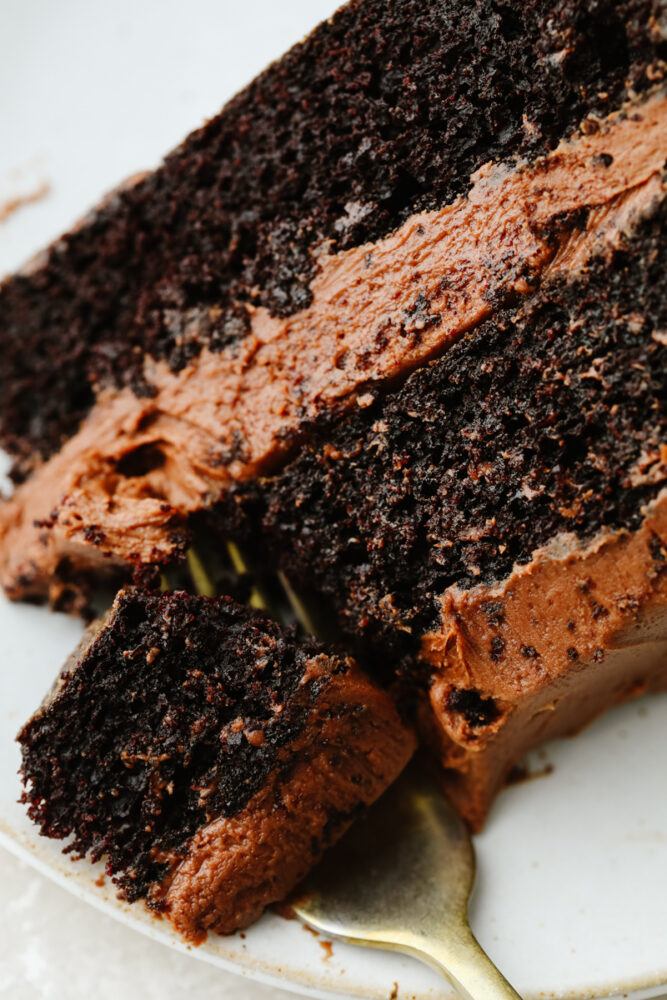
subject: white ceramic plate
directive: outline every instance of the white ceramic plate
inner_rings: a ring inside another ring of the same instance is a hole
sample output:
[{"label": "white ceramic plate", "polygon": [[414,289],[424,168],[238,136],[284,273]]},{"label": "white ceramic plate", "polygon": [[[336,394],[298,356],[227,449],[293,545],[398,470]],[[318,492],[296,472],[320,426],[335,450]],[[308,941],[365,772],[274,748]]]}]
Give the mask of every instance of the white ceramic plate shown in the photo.
[{"label": "white ceramic plate", "polygon": [[[79,0],[1,0],[0,19],[0,202],[50,186],[50,194],[0,223],[0,274],[11,270],[67,227],[107,190],[125,176],[151,164],[264,66],[338,5],[331,0],[203,0],[117,0],[113,5]],[[530,763],[537,771],[550,761],[553,774],[509,789],[501,795],[486,830],[476,841],[480,871],[472,915],[475,933],[496,962],[525,997],[656,997],[667,982],[667,697],[639,701],[607,716],[576,739],[548,747]],[[20,792],[15,732],[37,705],[81,632],[80,623],[42,609],[0,601],[0,838],[5,845],[84,899],[173,948],[185,948],[164,922],[118,902],[109,884],[98,885],[100,869],[62,857],[58,844],[38,838],[15,801]],[[444,997],[443,982],[413,961],[336,944],[328,961],[318,941],[297,924],[269,914],[244,936],[213,940],[191,952],[195,957],[316,996],[389,997],[397,983],[400,999]]]},{"label": "white ceramic plate", "polygon": [[[501,793],[484,834],[476,838],[480,874],[472,912],[472,925],[483,946],[525,997],[599,997],[611,995],[656,996],[667,981],[667,908],[664,883],[667,872],[667,781],[664,764],[667,750],[667,696],[637,701],[607,715],[575,739],[552,744],[532,758],[529,766],[537,772],[552,764],[553,773],[512,787]],[[59,843],[40,838],[17,803],[19,753],[13,736],[35,708],[82,631],[79,622],[47,610],[0,600],[0,841],[59,883],[129,925],[175,948],[185,948],[166,922],[157,920],[142,908],[119,903],[109,882],[99,885],[102,868],[62,856]],[[243,936],[212,939],[190,953],[198,958],[322,997],[340,993],[387,999],[398,982],[400,998],[437,998],[447,994],[440,980],[414,961],[337,944],[328,962],[319,942],[298,923],[269,914]]]}]

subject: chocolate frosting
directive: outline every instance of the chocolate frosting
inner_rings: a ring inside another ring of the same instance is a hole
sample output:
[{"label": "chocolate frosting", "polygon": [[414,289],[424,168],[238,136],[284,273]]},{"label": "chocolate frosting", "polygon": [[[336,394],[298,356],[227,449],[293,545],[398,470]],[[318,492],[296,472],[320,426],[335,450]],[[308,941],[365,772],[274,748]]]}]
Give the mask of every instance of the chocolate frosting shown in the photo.
[{"label": "chocolate frosting", "polygon": [[481,825],[492,800],[513,765],[528,749],[550,738],[575,732],[600,712],[627,697],[667,687],[667,490],[663,490],[657,500],[647,508],[641,529],[634,532],[603,533],[595,542],[582,547],[575,538],[563,536],[536,554],[529,564],[518,567],[500,586],[474,588],[464,592],[452,587],[442,597],[441,626],[423,638],[422,656],[432,668],[431,687],[420,709],[420,727],[444,764],[446,789],[474,829]]},{"label": "chocolate frosting", "polygon": [[[272,317],[265,309],[252,310],[250,334],[239,344],[217,355],[206,350],[178,373],[146,357],[145,374],[154,396],[138,398],[130,390],[101,392],[87,420],[56,456],[39,468],[0,512],[0,579],[11,597],[45,593],[56,585],[62,562],[93,567],[168,559],[183,544],[182,525],[186,515],[214,501],[231,481],[254,475],[275,467],[310,422],[323,413],[372,403],[377,381],[391,381],[428,359],[490,314],[493,302],[512,292],[527,295],[537,280],[571,274],[603,247],[613,243],[665,193],[660,176],[667,154],[667,97],[660,91],[591,125],[533,165],[486,165],[475,174],[469,195],[436,211],[416,214],[387,239],[331,255],[321,246],[310,306],[287,318]],[[588,208],[585,228],[562,226],[562,217]],[[188,320],[193,335],[205,317],[195,310]]]},{"label": "chocolate frosting", "polygon": [[176,859],[168,876],[152,895],[152,903],[166,906],[166,914],[182,934],[197,944],[204,940],[208,931],[229,934],[254,922],[268,904],[280,901],[309,870],[329,845],[341,836],[362,808],[371,804],[398,775],[414,752],[415,736],[403,725],[389,696],[373,687],[354,664],[345,676],[328,674],[324,666],[313,658],[301,682],[302,688],[318,677],[323,688],[303,734],[281,752],[280,761],[263,786],[238,815],[214,819],[193,837],[184,856]]}]

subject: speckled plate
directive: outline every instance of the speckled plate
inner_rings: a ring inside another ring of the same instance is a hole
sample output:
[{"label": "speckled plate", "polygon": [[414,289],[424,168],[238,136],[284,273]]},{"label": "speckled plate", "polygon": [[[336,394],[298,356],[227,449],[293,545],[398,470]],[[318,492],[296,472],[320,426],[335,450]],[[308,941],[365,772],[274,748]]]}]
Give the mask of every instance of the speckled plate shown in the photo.
[{"label": "speckled plate", "polygon": [[[84,4],[77,0],[10,0],[0,5],[0,202],[36,194],[36,200],[0,222],[0,275],[18,265],[66,227],[124,176],[150,165],[267,63],[336,7],[336,0],[191,0],[118,0],[112,5]],[[530,768],[550,774],[506,790],[499,798],[484,834],[476,839],[480,870],[472,914],[473,927],[484,947],[525,997],[657,997],[667,983],[667,696],[638,701],[606,716],[576,739],[551,745],[531,759]],[[188,950],[163,922],[119,902],[98,868],[68,860],[56,844],[37,837],[16,800],[20,792],[15,732],[37,705],[81,633],[79,622],[31,606],[12,606],[0,598],[0,841],[48,876],[117,919],[173,948]],[[335,944],[331,958],[301,925],[269,914],[243,936],[213,940],[190,952],[196,958],[314,996],[389,997],[397,984],[400,998],[442,998],[448,992],[435,975],[411,960]]]}]

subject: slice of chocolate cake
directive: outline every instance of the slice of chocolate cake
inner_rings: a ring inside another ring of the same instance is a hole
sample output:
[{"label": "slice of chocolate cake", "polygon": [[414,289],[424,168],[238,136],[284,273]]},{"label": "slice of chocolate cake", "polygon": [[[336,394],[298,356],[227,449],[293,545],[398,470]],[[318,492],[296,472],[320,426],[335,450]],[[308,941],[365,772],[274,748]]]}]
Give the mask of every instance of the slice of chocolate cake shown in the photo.
[{"label": "slice of chocolate cake", "polygon": [[226,598],[210,599],[179,592],[161,593],[121,590],[104,622],[94,625],[66,666],[43,706],[21,731],[22,770],[30,816],[47,836],[70,839],[66,850],[107,860],[107,868],[127,900],[144,899],[152,909],[165,913],[183,935],[199,942],[209,930],[227,934],[254,921],[268,904],[281,900],[327,848],[400,772],[414,750],[414,737],[402,722],[390,698],[363,676],[351,659],[325,652],[314,640],[297,642],[292,632]]},{"label": "slice of chocolate cake", "polygon": [[398,671],[401,699],[416,697],[422,735],[435,748],[446,769],[447,788],[472,826],[480,826],[492,798],[518,757],[540,741],[577,730],[598,712],[630,695],[667,687],[667,247],[667,201],[662,201],[621,247],[593,259],[576,277],[546,282],[528,302],[503,309],[434,362],[414,373],[402,387],[319,434],[278,475],[237,487],[219,518],[225,529],[232,518],[250,542],[262,522],[265,546],[296,585],[320,594],[336,613],[342,633],[387,676],[387,665]]},{"label": "slice of chocolate cake", "polygon": [[224,538],[237,529],[262,538],[275,563],[326,600],[349,639],[386,677],[398,673],[402,697],[414,701],[425,739],[438,748],[461,810],[476,826],[517,753],[543,737],[571,730],[624,694],[662,684],[667,621],[663,568],[665,547],[665,164],[667,160],[666,14],[663,0],[354,0],[262,75],[152,173],[133,180],[0,290],[0,438],[16,457],[17,492],[0,514],[0,579],[11,596],[59,595],[87,573],[178,558],[192,525],[207,515]]},{"label": "slice of chocolate cake", "polygon": [[15,476],[28,479],[2,514],[0,579],[11,595],[43,594],[78,568],[169,558],[181,549],[185,519],[240,480],[275,467],[311,432],[344,411],[361,407],[495,313],[506,300],[529,295],[547,273],[568,275],[633,214],[647,209],[666,156],[667,99],[661,86],[665,49],[663,0],[361,0],[353,0],[238,95],[216,118],[190,136],[155,172],[135,178],[0,289],[0,441],[16,455]]}]

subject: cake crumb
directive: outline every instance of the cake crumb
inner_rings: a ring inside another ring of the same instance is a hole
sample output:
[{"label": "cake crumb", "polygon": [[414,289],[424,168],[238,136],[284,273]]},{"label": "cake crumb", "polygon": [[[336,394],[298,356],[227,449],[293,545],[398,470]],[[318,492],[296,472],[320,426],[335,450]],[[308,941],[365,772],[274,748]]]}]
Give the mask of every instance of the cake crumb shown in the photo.
[{"label": "cake crumb", "polygon": [[0,223],[4,222],[13,214],[22,207],[41,200],[47,196],[51,190],[51,186],[48,181],[44,181],[35,189],[31,192],[11,198],[0,204]]},{"label": "cake crumb", "polygon": [[322,961],[329,961],[333,956],[333,943],[330,941],[324,940],[318,942],[320,946],[323,950],[325,954]]},{"label": "cake crumb", "polygon": [[552,763],[547,763],[542,767],[532,771],[524,764],[518,764],[513,767],[509,773],[506,780],[506,786],[518,784],[544,777],[553,773],[554,767]]}]

